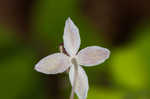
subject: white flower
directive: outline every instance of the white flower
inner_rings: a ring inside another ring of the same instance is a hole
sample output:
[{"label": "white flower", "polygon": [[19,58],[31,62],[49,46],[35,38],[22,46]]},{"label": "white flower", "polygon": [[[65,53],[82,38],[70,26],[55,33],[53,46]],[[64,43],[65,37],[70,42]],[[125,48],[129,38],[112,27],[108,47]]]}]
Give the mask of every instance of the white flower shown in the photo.
[{"label": "white flower", "polygon": [[[84,70],[81,66],[82,65],[89,67],[92,66],[97,65],[104,62],[109,56],[110,55],[110,51],[108,49],[97,46],[90,46],[85,48],[78,52],[80,45],[81,42],[78,28],[76,26],[69,17],[66,21],[65,25],[63,38],[64,42],[64,47],[69,56],[68,56],[63,53],[55,53],[50,55],[46,57],[41,60],[36,64],[35,69],[40,72],[47,74],[54,74],[61,73],[68,69],[70,66],[69,76],[72,87],[74,83],[74,80],[76,80],[75,92],[79,98],[80,99],[86,99],[88,91],[89,86],[88,85],[88,78]],[[78,79],[73,78],[75,77],[75,71],[77,71],[78,75],[76,78]],[[76,66],[78,67],[75,67]]]}]

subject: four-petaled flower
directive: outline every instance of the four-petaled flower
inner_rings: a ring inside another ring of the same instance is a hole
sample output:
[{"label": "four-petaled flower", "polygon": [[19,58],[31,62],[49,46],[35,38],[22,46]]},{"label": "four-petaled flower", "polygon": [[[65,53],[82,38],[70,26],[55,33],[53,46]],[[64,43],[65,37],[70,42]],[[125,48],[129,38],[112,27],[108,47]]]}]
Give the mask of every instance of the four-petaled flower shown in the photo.
[{"label": "four-petaled flower", "polygon": [[[68,55],[67,55],[63,53],[55,53],[48,56],[39,61],[36,65],[35,68],[37,71],[47,74],[54,74],[61,73],[65,71],[70,67],[69,74],[70,81],[72,86],[76,83],[75,89],[74,87],[75,92],[79,98],[80,99],[86,99],[88,91],[89,86],[88,83],[88,78],[85,72],[81,66],[82,65],[86,66],[88,67],[97,65],[103,62],[109,57],[110,53],[110,52],[108,49],[97,46],[90,46],[85,48],[78,52],[80,45],[80,38],[79,31],[75,24],[74,24],[70,18],[69,17],[66,21],[65,25],[63,38],[64,42],[64,47]],[[76,76],[76,80],[75,78]]]}]

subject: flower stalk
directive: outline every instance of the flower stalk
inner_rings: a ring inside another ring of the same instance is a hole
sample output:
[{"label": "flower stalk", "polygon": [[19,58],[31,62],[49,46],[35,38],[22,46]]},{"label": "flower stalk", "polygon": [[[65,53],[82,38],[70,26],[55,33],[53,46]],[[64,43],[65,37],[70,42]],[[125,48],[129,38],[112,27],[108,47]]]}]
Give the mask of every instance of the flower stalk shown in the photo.
[{"label": "flower stalk", "polygon": [[[72,65],[73,63],[74,69],[74,76],[72,88],[70,96],[70,99],[74,99],[75,88],[76,86],[78,75],[78,64],[76,59],[74,58],[72,58],[71,61]],[[65,54],[67,54],[63,52],[65,52],[63,45],[60,45],[59,48],[60,52]]]},{"label": "flower stalk", "polygon": [[78,73],[78,64],[75,58],[72,58],[71,61],[74,66],[74,78],[73,82],[72,89],[70,97],[70,99],[74,99],[75,88],[77,83]]}]

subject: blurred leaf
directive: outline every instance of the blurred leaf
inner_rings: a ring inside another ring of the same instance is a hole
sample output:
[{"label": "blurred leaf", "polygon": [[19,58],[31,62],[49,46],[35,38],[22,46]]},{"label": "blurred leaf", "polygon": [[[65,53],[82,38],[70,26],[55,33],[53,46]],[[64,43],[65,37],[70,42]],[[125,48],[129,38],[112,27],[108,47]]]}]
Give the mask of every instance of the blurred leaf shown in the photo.
[{"label": "blurred leaf", "polygon": [[116,82],[123,87],[132,90],[143,90],[148,88],[149,86],[149,77],[148,77],[150,73],[149,74],[150,66],[150,60],[149,62],[150,56],[150,52],[149,54],[150,48],[149,44],[150,40],[150,33],[149,24],[147,27],[145,24],[143,28],[143,26],[137,29],[135,32],[139,35],[135,36],[135,41],[134,41],[127,46],[121,48],[116,50],[115,52],[112,52],[112,65],[111,69],[112,69],[113,76]]},{"label": "blurred leaf", "polygon": [[100,36],[98,32],[94,30],[94,27],[86,20],[88,20],[79,13],[83,13],[81,12],[79,12],[77,2],[79,1],[73,0],[45,0],[43,1],[39,1],[33,11],[33,25],[35,30],[34,32],[34,36],[37,41],[42,42],[42,43],[50,48],[49,52],[50,51],[58,49],[58,45],[63,42],[62,37],[64,29],[65,21],[68,17],[71,17],[74,22],[79,28],[82,42],[81,47],[84,47],[88,45],[94,45],[92,44],[99,45],[104,45],[102,41],[101,43],[101,39]]},{"label": "blurred leaf", "polygon": [[[0,94],[1,92],[0,98],[3,99],[25,99],[33,97],[33,98],[36,97],[36,99],[44,99],[42,98],[36,96],[42,96],[42,92],[41,94],[40,92],[42,88],[39,88],[38,83],[34,74],[34,72],[35,72],[33,68],[34,68],[33,60],[35,55],[34,54],[33,52],[28,49],[25,48],[25,49],[18,50],[16,54],[15,52],[13,57],[3,60],[4,61],[0,63]],[[37,90],[39,90],[38,92],[37,94]]]},{"label": "blurred leaf", "polygon": [[33,24],[35,28],[33,29],[36,29],[35,34],[34,36],[39,40],[40,40],[46,44],[46,45],[51,46],[53,45],[53,48],[51,49],[56,49],[56,47],[55,46],[60,44],[61,42],[62,44],[62,38],[63,30],[65,22],[65,19],[70,16],[72,16],[75,11],[74,7],[76,3],[76,0],[43,0],[45,1],[39,0],[33,12],[34,12],[33,15],[34,19]]},{"label": "blurred leaf", "polygon": [[122,92],[118,90],[119,91],[110,89],[95,87],[92,88],[91,87],[88,94],[88,98],[86,99],[124,99],[125,93]]},{"label": "blurred leaf", "polygon": [[147,64],[148,62],[150,68],[150,60],[149,62],[150,56],[150,52],[149,54],[150,48],[150,43],[149,45],[150,39],[150,27],[149,29],[150,25],[149,24],[147,25],[148,24],[144,25],[140,28],[138,28],[136,32],[139,34],[136,38],[135,42],[134,43],[136,48],[139,52],[141,55],[144,61],[145,60]]},{"label": "blurred leaf", "polygon": [[16,44],[17,42],[17,38],[12,31],[5,28],[1,26],[0,27],[0,48],[2,48],[10,46],[13,44]]},{"label": "blurred leaf", "polygon": [[120,85],[123,87],[124,87],[131,90],[143,89],[147,87],[148,83],[147,81],[148,79],[147,70],[145,62],[144,62],[142,57],[140,56],[138,51],[131,47],[126,47],[128,48],[123,48],[119,50],[118,50],[115,52],[113,52],[112,57],[112,67],[111,67],[115,81]]}]

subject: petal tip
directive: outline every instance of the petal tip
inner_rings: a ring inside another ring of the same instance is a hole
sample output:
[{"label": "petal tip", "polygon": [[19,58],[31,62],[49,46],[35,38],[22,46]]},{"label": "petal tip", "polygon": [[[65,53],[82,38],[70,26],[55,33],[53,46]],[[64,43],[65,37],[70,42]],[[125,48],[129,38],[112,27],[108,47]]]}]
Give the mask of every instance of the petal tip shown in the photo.
[{"label": "petal tip", "polygon": [[40,71],[40,67],[36,64],[34,68],[34,70],[38,71],[39,73]]},{"label": "petal tip", "polygon": [[38,72],[46,74],[50,74],[47,72],[46,72],[43,70],[42,69],[37,63],[34,68],[34,70],[36,70]]},{"label": "petal tip", "polygon": [[68,17],[67,20],[70,21],[71,21],[71,17]]},{"label": "petal tip", "polygon": [[70,24],[73,23],[73,22],[69,16],[66,21],[66,24]]},{"label": "petal tip", "polygon": [[106,58],[107,60],[110,56],[111,52],[110,50],[105,48],[105,52],[107,53]]}]

